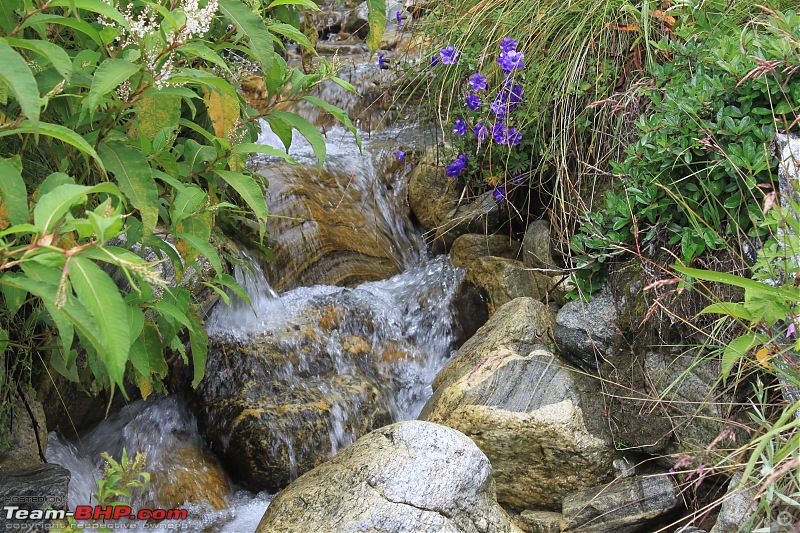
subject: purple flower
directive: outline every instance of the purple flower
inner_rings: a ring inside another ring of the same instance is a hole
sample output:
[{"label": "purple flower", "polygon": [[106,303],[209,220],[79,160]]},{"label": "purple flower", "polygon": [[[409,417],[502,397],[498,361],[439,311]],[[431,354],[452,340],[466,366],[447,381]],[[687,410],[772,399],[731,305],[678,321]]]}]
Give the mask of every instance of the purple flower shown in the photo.
[{"label": "purple flower", "polygon": [[786,337],[790,337],[795,334],[796,330],[795,324],[793,322],[787,327],[786,336]]},{"label": "purple flower", "polygon": [[477,110],[481,106],[481,102],[480,97],[475,94],[469,94],[466,98],[466,103],[470,110]]},{"label": "purple flower", "polygon": [[501,53],[497,60],[498,63],[506,74],[510,73],[511,71],[524,68],[524,54],[520,52],[516,52],[515,50],[510,50]]},{"label": "purple flower", "polygon": [[469,82],[471,86],[474,91],[485,90],[487,86],[486,81],[487,83],[487,78],[479,73],[475,73],[469,78]]},{"label": "purple flower", "polygon": [[431,61],[431,66],[435,66],[439,64],[439,56],[435,54],[431,57],[430,63]]},{"label": "purple flower", "polygon": [[522,101],[524,92],[523,90],[523,86],[519,84],[512,84],[509,80],[505,80],[502,88],[498,94],[498,99],[502,98],[503,101],[508,103],[509,108],[512,110],[516,109]]},{"label": "purple flower", "polygon": [[226,27],[226,31],[230,32],[231,31],[234,29],[234,25],[232,24],[228,24]]},{"label": "purple flower", "polygon": [[527,174],[519,174],[512,177],[512,182],[516,185],[521,185],[525,182],[527,178]]},{"label": "purple flower", "polygon": [[452,45],[448,45],[448,46],[441,50],[439,53],[441,57],[441,61],[443,64],[452,65],[457,63],[457,58],[459,53]]},{"label": "purple flower", "polygon": [[454,178],[458,177],[465,167],[469,157],[463,154],[459,154],[455,161],[446,167],[446,175],[450,177]]},{"label": "purple flower", "polygon": [[522,139],[522,134],[515,129],[517,128],[511,127],[507,129],[506,135],[508,144],[512,146],[518,146]]},{"label": "purple flower", "polygon": [[380,70],[381,69],[388,69],[388,63],[385,61],[383,52],[382,54],[380,52],[378,62]]},{"label": "purple flower", "polygon": [[505,188],[501,185],[497,185],[493,191],[493,195],[496,200],[499,201],[503,200],[506,196],[506,192]]},{"label": "purple flower", "polygon": [[406,154],[406,152],[401,150],[397,150],[399,151],[395,151],[395,155],[396,155],[399,161],[404,161]]},{"label": "purple flower", "polygon": [[499,93],[498,96],[490,105],[491,110],[494,112],[496,118],[500,120],[504,120],[507,116],[508,112],[508,103],[502,99]]},{"label": "purple flower", "polygon": [[452,129],[457,135],[462,136],[466,134],[467,130],[467,125],[463,119],[459,119],[454,122]]},{"label": "purple flower", "polygon": [[517,44],[519,43],[515,40],[511,39],[511,38],[507,36],[500,42],[500,47],[502,52],[516,51]]},{"label": "purple flower", "polygon": [[501,121],[499,121],[492,126],[492,137],[494,141],[499,144],[506,144],[507,141],[506,136],[506,125]]},{"label": "purple flower", "polygon": [[403,19],[401,15],[401,12],[398,10],[395,15],[396,21],[398,25],[402,25],[403,21]]},{"label": "purple flower", "polygon": [[489,134],[488,128],[482,123],[477,123],[474,129],[475,135],[479,143],[486,139]]}]

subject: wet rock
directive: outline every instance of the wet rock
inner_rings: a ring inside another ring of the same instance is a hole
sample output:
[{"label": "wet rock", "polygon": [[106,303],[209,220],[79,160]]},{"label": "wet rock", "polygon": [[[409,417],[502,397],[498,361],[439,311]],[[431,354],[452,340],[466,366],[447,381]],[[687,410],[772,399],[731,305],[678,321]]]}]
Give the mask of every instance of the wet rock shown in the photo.
[{"label": "wet rock", "polygon": [[331,460],[300,477],[273,500],[257,529],[257,533],[273,533],[303,531],[335,531],[343,533],[362,531],[403,532],[411,531],[423,533],[458,532],[495,533],[520,531],[495,501],[491,465],[475,444],[463,435],[449,428],[420,421],[410,421],[396,424],[377,430],[362,438]]},{"label": "wet rock", "polygon": [[564,496],[580,487],[590,487],[603,482],[610,476],[614,449],[604,432],[601,413],[596,412],[600,390],[597,382],[573,370],[537,342],[549,316],[544,305],[534,300],[520,298],[502,307],[473,338],[462,346],[455,358],[442,370],[434,382],[435,392],[422,411],[419,418],[453,427],[471,437],[493,464],[499,502],[521,509],[537,508],[558,509]]},{"label": "wet rock", "polygon": [[555,338],[560,354],[577,366],[588,371],[595,371],[601,361],[612,353],[617,330],[615,323],[617,316],[617,303],[609,290],[605,288],[591,296],[589,302],[575,300],[564,305],[558,312],[554,329]]},{"label": "wet rock", "polygon": [[23,469],[3,472],[0,476],[0,501],[5,506],[12,505],[31,512],[30,517],[39,517],[32,520],[14,520],[7,518],[5,511],[0,515],[0,527],[4,530],[14,530],[43,532],[52,530],[53,524],[53,515],[51,511],[48,519],[48,510],[62,510],[67,510],[68,489],[70,478],[70,472],[61,466],[54,464],[41,464]]},{"label": "wet rock", "polygon": [[550,232],[550,225],[548,221],[543,219],[534,221],[527,228],[523,239],[521,260],[528,266],[545,269],[558,269],[553,259]]},{"label": "wet rock", "polygon": [[524,510],[517,518],[517,522],[525,533],[560,533],[563,516],[561,513],[541,511]]},{"label": "wet rock", "polygon": [[755,490],[741,487],[737,487],[741,481],[741,473],[738,473],[732,477],[728,487],[728,491],[725,496],[716,522],[709,533],[736,533],[741,530],[741,524],[755,509],[755,504],[753,503],[757,496]]},{"label": "wet rock", "polygon": [[373,193],[350,183],[351,177],[299,166],[272,164],[260,171],[269,179],[268,204],[272,215],[267,228],[271,236],[267,243],[272,251],[275,261],[262,263],[272,287],[280,292],[299,286],[309,286],[317,284],[351,286],[363,282],[388,278],[400,271],[398,244],[395,243],[394,229],[386,226],[373,210],[364,209],[362,205],[371,205],[369,198]]},{"label": "wet rock", "polygon": [[523,297],[530,297],[543,302],[554,301],[563,301],[563,292],[559,288],[555,279],[545,274],[526,268],[521,261],[499,257],[479,257],[472,262],[465,280],[484,290],[488,296],[492,307],[497,308],[516,298]]},{"label": "wet rock", "polygon": [[43,463],[42,458],[47,446],[48,433],[43,406],[35,397],[32,390],[24,393],[24,397],[17,394],[12,395],[10,399],[12,403],[11,416],[3,422],[10,424],[10,433],[0,435],[1,444],[0,448],[0,472],[15,471]]},{"label": "wet rock", "polygon": [[653,530],[648,525],[673,513],[681,506],[681,497],[673,481],[666,475],[644,477],[637,476],[613,483],[584,490],[570,495],[564,498],[563,509],[565,523],[564,532],[606,533],[628,533]]},{"label": "wet rock", "polygon": [[161,466],[165,468],[150,469],[152,486],[156,488],[159,505],[166,508],[182,508],[186,502],[199,503],[205,503],[218,510],[226,508],[225,496],[230,493],[230,487],[224,471],[216,460],[202,448],[190,445],[172,451],[169,456],[169,462]]},{"label": "wet rock", "polygon": [[409,203],[412,211],[427,233],[427,241],[449,247],[458,236],[465,233],[498,233],[500,229],[509,218],[507,213],[493,197],[490,191],[472,200],[461,200],[463,184],[446,176],[445,167],[452,159],[451,155],[446,155],[444,149],[438,146],[429,149],[409,176]]},{"label": "wet rock", "polygon": [[454,240],[450,252],[451,260],[455,266],[462,267],[469,270],[480,257],[492,256],[513,259],[517,257],[521,248],[521,244],[505,235],[498,234],[490,235],[482,233],[470,233],[461,235]]}]

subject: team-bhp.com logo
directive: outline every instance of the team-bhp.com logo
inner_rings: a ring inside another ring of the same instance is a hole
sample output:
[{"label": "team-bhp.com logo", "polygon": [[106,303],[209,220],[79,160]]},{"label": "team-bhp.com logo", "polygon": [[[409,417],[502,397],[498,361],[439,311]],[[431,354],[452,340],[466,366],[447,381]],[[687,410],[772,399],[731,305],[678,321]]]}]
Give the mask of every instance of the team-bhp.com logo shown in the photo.
[{"label": "team-bhp.com logo", "polygon": [[127,519],[132,521],[137,520],[144,521],[153,520],[157,521],[168,520],[186,520],[189,512],[185,509],[143,509],[135,511],[129,506],[125,505],[111,506],[99,506],[79,505],[72,511],[49,509],[44,510],[40,509],[31,510],[23,509],[18,506],[5,505],[3,514],[7,520],[63,520],[69,517],[79,520],[122,520]]}]

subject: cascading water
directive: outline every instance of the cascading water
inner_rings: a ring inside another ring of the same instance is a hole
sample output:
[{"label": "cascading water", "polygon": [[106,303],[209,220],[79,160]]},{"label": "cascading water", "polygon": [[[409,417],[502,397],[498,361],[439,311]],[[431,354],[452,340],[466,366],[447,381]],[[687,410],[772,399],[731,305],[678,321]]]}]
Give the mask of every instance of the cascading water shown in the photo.
[{"label": "cascading water", "polygon": [[[334,199],[349,194],[358,199],[366,219],[363,230],[381,238],[400,273],[385,280],[363,283],[353,288],[322,285],[295,288],[280,295],[271,288],[261,268],[245,255],[248,265],[236,267],[235,274],[250,298],[250,304],[234,297],[229,308],[218,304],[206,324],[211,342],[249,343],[254,338],[273,338],[276,349],[288,356],[270,369],[270,377],[288,384],[291,389],[314,386],[330,405],[327,423],[328,456],[334,454],[357,439],[355,418],[360,411],[337,387],[337,375],[349,378],[359,372],[380,391],[373,400],[384,403],[389,422],[416,417],[430,393],[431,381],[454,349],[451,303],[464,274],[443,257],[428,258],[423,240],[408,218],[402,168],[391,176],[381,175],[393,160],[396,145],[414,146],[425,142],[413,128],[391,128],[364,138],[363,153],[358,153],[351,133],[337,127],[327,132],[326,172],[335,177],[335,187],[325,184]],[[137,504],[189,508],[190,521],[171,524],[174,528],[189,531],[253,531],[272,497],[266,491],[257,494],[237,489],[236,481],[206,473],[220,467],[205,449],[194,417],[182,400],[175,397],[135,402],[74,443],[52,434],[47,459],[71,469],[73,478],[70,485],[70,506],[89,504],[101,471],[100,452],[105,451],[118,458],[122,449],[148,452],[147,470],[154,474],[153,487],[137,500]],[[213,478],[218,485],[209,492],[195,486],[173,495],[162,493],[158,485],[173,485],[180,470],[189,470],[201,485]],[[292,432],[277,428],[272,446],[287,450],[291,478],[296,477],[300,450]],[[296,135],[290,153],[302,163],[315,167],[311,145]],[[283,147],[266,124],[260,142]],[[326,363],[332,368],[327,377],[315,380],[307,376]],[[185,447],[200,455],[205,466],[182,459]],[[327,209],[337,210],[336,201],[328,201]],[[255,165],[272,165],[272,161],[260,160]]]}]

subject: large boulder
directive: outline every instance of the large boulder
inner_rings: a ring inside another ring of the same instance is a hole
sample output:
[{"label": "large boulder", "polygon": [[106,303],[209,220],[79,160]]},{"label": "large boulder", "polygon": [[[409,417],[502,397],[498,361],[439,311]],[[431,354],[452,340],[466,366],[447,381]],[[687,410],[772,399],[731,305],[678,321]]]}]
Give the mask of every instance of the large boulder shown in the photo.
[{"label": "large boulder", "polygon": [[554,328],[555,338],[560,354],[577,366],[586,370],[596,370],[600,363],[612,353],[615,339],[619,330],[615,323],[618,315],[617,301],[607,287],[592,295],[587,303],[579,299],[569,302],[558,311]]},{"label": "large boulder", "polygon": [[0,474],[9,471],[24,469],[44,462],[42,459],[47,448],[48,434],[43,406],[35,397],[32,390],[23,391],[20,387],[19,394],[12,394],[9,400],[10,406],[10,432],[1,436],[4,445],[0,447]]},{"label": "large boulder", "polygon": [[[736,533],[740,531],[746,518],[756,510],[754,502],[758,496],[756,492],[753,488],[741,485],[742,476],[740,472],[733,476],[730,481],[728,487],[728,491],[724,497],[720,511],[716,521],[709,533]],[[776,525],[787,525],[791,519],[787,518],[785,523]]]},{"label": "large boulder", "polygon": [[525,267],[521,261],[499,257],[479,257],[472,264],[464,280],[484,290],[488,296],[491,306],[497,308],[516,298],[523,297],[530,297],[542,302],[563,302],[563,292],[554,278],[548,275]]},{"label": "large boulder", "polygon": [[501,308],[459,351],[434,382],[435,391],[419,418],[453,427],[472,438],[493,464],[499,502],[521,509],[538,508],[559,509],[563,497],[579,488],[594,486],[607,480],[611,474],[615,450],[604,430],[598,382],[574,370],[539,344],[546,336],[549,313],[542,302],[520,297]]},{"label": "large boulder", "polygon": [[669,516],[682,506],[682,497],[671,477],[666,475],[656,476],[634,476],[606,485],[586,489],[566,497],[563,502],[564,532],[599,533],[629,533],[654,530],[653,525]]},{"label": "large boulder", "polygon": [[7,517],[5,510],[0,515],[0,529],[7,531],[13,530],[24,531],[44,532],[53,530],[53,511],[66,511],[70,476],[70,472],[61,466],[54,464],[41,464],[19,470],[2,472],[0,476],[0,501],[5,505],[13,505],[29,512],[30,519],[13,519]]},{"label": "large boulder", "polygon": [[453,242],[450,252],[451,261],[456,266],[470,270],[478,259],[482,257],[492,256],[513,259],[519,255],[521,244],[508,236],[500,234],[470,233],[458,236]]},{"label": "large boulder", "polygon": [[342,533],[366,531],[381,532],[468,532],[483,533],[520,532],[495,501],[492,467],[485,455],[463,434],[443,426],[417,421],[408,421],[381,428],[360,439],[330,461],[301,476],[272,501],[255,533],[273,533],[307,531],[334,531]]},{"label": "large boulder", "polygon": [[553,260],[551,239],[550,224],[547,220],[542,219],[531,222],[528,226],[524,235],[522,245],[522,255],[521,259],[526,265],[547,270],[556,270],[557,266]]}]

